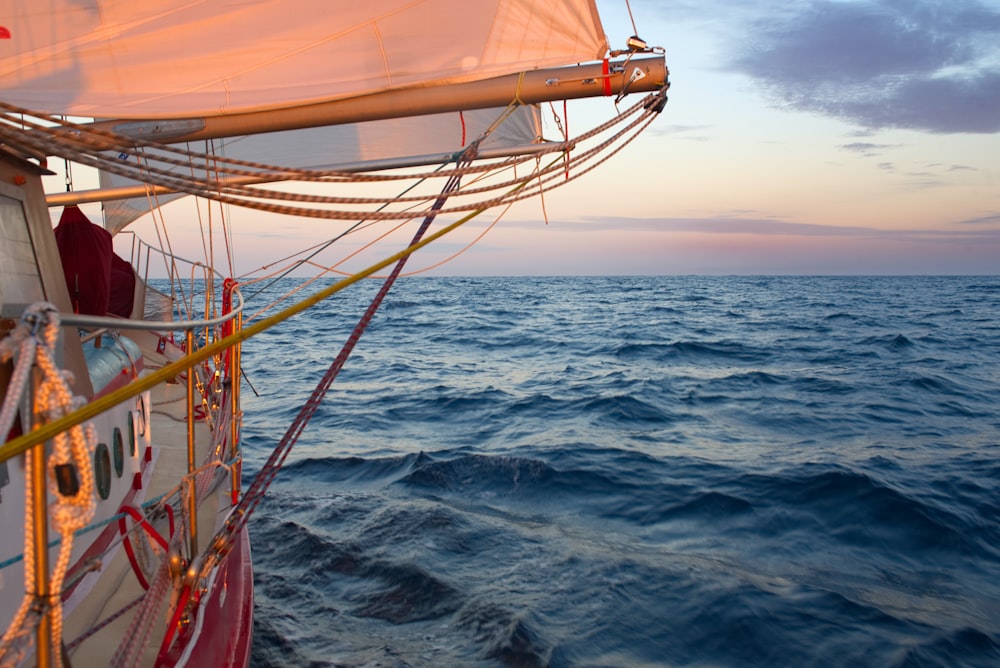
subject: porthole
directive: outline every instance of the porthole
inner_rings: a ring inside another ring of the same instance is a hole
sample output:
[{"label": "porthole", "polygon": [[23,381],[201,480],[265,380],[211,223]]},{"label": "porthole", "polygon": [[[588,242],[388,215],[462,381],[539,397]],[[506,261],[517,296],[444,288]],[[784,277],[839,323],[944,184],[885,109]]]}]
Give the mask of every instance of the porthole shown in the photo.
[{"label": "porthole", "polygon": [[137,430],[139,436],[145,436],[146,432],[146,414],[144,397],[140,396],[138,400],[137,411]]},{"label": "porthole", "polygon": [[137,447],[136,424],[138,417],[131,411],[129,411],[127,419],[128,436],[129,444],[129,453],[130,457],[134,457],[136,455]]},{"label": "porthole", "polygon": [[97,491],[101,499],[108,499],[110,494],[111,482],[111,464],[110,457],[107,445],[103,443],[98,443],[94,455],[94,468]]},{"label": "porthole", "polygon": [[121,428],[115,427],[113,431],[113,439],[112,448],[114,467],[116,476],[120,478],[124,470],[124,446]]}]

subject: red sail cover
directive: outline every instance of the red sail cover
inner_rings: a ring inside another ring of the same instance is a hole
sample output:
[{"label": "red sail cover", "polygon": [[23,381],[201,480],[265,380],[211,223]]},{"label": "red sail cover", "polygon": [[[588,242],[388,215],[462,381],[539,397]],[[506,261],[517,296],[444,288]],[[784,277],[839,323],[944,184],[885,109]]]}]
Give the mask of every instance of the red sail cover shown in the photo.
[{"label": "red sail cover", "polygon": [[108,313],[128,319],[132,314],[136,276],[131,264],[116,254],[112,254],[111,263],[111,291],[109,297]]},{"label": "red sail cover", "polygon": [[130,264],[114,255],[111,235],[103,228],[92,223],[77,206],[67,206],[63,211],[58,224],[54,231],[74,311],[78,313],[103,316],[110,313],[127,318],[131,313],[135,280]]},{"label": "red sail cover", "polygon": [[107,313],[110,291],[111,258],[113,251],[111,235],[104,229],[92,223],[77,206],[66,206],[62,213],[55,234],[74,312],[102,316]]}]

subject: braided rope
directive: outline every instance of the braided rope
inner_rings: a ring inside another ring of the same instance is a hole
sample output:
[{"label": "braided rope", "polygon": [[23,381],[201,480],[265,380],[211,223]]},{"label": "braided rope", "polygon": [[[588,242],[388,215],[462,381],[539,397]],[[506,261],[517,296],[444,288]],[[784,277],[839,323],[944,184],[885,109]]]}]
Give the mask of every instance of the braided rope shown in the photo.
[{"label": "braided rope", "polygon": [[[463,165],[447,171],[423,172],[415,174],[354,174],[329,170],[296,170],[214,156],[146,142],[133,149],[134,141],[82,125],[63,123],[72,133],[17,118],[16,127],[12,115],[31,112],[0,103],[0,109],[6,109],[5,124],[0,124],[0,137],[11,144],[26,146],[42,152],[55,154],[129,178],[226,203],[274,213],[326,219],[350,220],[358,217],[358,211],[282,205],[274,202],[287,201],[342,206],[366,206],[387,201],[383,198],[339,197],[290,193],[181,175],[146,164],[140,168],[126,165],[124,161],[94,152],[116,148],[124,154],[142,152],[145,159],[172,165],[196,166],[201,171],[273,181],[297,180],[330,183],[353,183],[450,177],[493,170],[495,165]],[[463,197],[499,191],[505,194],[473,202],[453,205],[435,213],[443,215],[466,212],[501,205],[535,196],[535,189],[514,196],[507,191],[513,182],[508,181],[481,188],[466,190]],[[619,124],[633,114],[650,114],[649,100],[661,94],[652,95],[603,124],[575,139],[574,144],[591,139]],[[387,220],[430,215],[428,208],[419,212],[389,211],[367,212],[366,217],[373,220]],[[393,203],[427,202],[428,196],[391,197]],[[220,171],[219,164],[236,164],[254,168],[249,170],[229,168]],[[533,159],[533,156],[507,160],[505,164],[514,165]],[[561,172],[563,168],[556,164],[545,168],[552,174]],[[576,164],[593,156],[594,150],[577,157]],[[617,140],[629,128],[624,128],[601,147]],[[170,158],[160,153],[186,156],[186,160]],[[156,150],[156,156],[150,155],[146,148]],[[23,132],[24,125],[36,132]],[[56,122],[55,118],[46,118],[46,122]]]},{"label": "braided rope", "polygon": [[[48,478],[50,482],[50,492],[58,500],[52,505],[51,512],[54,527],[61,536],[62,540],[50,583],[52,594],[53,657],[60,658],[62,649],[62,584],[71,559],[75,532],[90,523],[96,509],[94,472],[90,460],[97,438],[92,422],[61,433],[54,438],[52,452],[48,461]],[[57,369],[53,356],[58,330],[58,315],[53,307],[45,332],[45,346],[39,348],[38,365],[43,372],[44,380],[38,391],[38,400],[46,409],[46,416],[50,420],[69,414],[85,400],[73,397],[68,382],[68,374]],[[73,465],[79,478],[79,490],[71,495],[64,495],[56,484],[56,466]]]},{"label": "braided rope", "polygon": [[[6,653],[9,644],[19,637],[24,627],[27,610],[34,603],[48,606],[52,627],[52,655],[58,662],[62,654],[62,585],[69,566],[76,531],[86,526],[93,517],[96,507],[94,495],[94,476],[90,460],[96,440],[96,431],[90,423],[76,426],[53,437],[52,451],[47,460],[46,473],[50,493],[56,500],[51,506],[52,524],[61,537],[58,555],[50,577],[48,601],[36,601],[36,565],[34,561],[34,523],[31,516],[46,509],[33,508],[30,485],[26,485],[25,554],[25,597],[19,610],[0,643],[0,651]],[[49,421],[68,415],[85,401],[72,395],[69,384],[71,375],[57,367],[54,357],[59,331],[58,311],[49,303],[37,303],[26,309],[21,327],[32,330],[30,336],[20,336],[23,343],[33,340],[34,363],[42,373],[42,381],[36,389],[35,409]],[[64,493],[57,484],[56,468],[70,465],[78,477],[78,489]],[[26,457],[26,480],[30,480],[33,470],[30,457]],[[19,360],[19,366],[32,361],[30,357]],[[46,541],[47,537],[41,536],[38,540]]]},{"label": "braided rope", "polygon": [[[150,643],[154,623],[158,618],[160,609],[172,582],[169,572],[168,559],[163,559],[147,591],[143,597],[138,610],[111,659],[108,664],[117,668],[136,665]],[[181,536],[180,531],[175,536]]]},{"label": "braided rope", "polygon": [[[35,600],[34,594],[36,578],[34,551],[34,506],[31,485],[25,484],[24,559],[24,572],[25,594],[17,611],[0,641],[0,667],[6,668],[18,665],[32,643],[31,633],[41,616],[41,610],[34,609],[35,618],[30,624],[28,618]],[[17,383],[17,391],[9,391],[2,414],[3,436],[8,433],[27,383],[27,379],[35,359],[38,340],[32,333],[26,322],[22,322],[0,345],[1,359],[5,362],[12,355],[15,345],[20,350],[12,384]],[[34,473],[34,462],[32,457],[24,457],[25,480],[31,480]]]}]

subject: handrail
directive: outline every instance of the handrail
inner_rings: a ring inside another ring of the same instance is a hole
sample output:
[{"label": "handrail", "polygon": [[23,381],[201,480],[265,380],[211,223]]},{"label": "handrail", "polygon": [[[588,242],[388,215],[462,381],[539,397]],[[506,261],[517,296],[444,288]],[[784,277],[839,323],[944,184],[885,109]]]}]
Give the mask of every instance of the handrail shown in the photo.
[{"label": "handrail", "polygon": [[244,299],[238,288],[234,288],[233,293],[239,298],[239,304],[228,313],[217,318],[197,320],[163,321],[143,321],[112,317],[81,314],[59,314],[60,324],[73,326],[118,329],[148,330],[152,331],[166,329],[183,331],[218,325],[235,318],[244,309]]}]

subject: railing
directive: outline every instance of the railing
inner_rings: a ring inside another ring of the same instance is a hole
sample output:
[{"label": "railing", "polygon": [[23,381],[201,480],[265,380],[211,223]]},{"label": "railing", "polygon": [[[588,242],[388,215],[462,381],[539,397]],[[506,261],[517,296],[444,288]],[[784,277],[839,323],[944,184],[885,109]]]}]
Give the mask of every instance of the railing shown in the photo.
[{"label": "railing", "polygon": [[[58,420],[35,429],[0,446],[0,461],[5,461],[50,438],[60,431],[79,425],[114,405],[139,394],[171,376],[165,375],[153,375],[89,404]],[[60,314],[60,325],[74,326],[108,330],[181,331],[193,337],[194,330],[217,326],[232,321],[242,323],[243,298],[235,288],[233,293],[239,295],[239,306],[228,313],[216,318],[180,321],[144,321],[75,314]],[[187,358],[170,365],[172,374],[186,370],[216,353],[240,344],[244,337],[236,336],[229,346],[206,345],[205,350],[211,348],[210,354],[196,354],[192,345],[188,343]],[[114,403],[109,403],[108,398],[113,398]]]},{"label": "railing", "polygon": [[160,321],[134,320],[104,316],[96,316],[80,314],[60,314],[60,323],[65,326],[76,326],[84,328],[103,329],[123,329],[153,331],[188,331],[221,325],[232,320],[242,312],[244,304],[242,295],[238,288],[234,288],[232,293],[239,298],[239,304],[227,313],[215,318],[177,321],[178,320]]},{"label": "railing", "polygon": [[[59,590],[64,570],[53,583],[49,575],[48,509],[50,502],[47,477],[47,441],[58,434],[71,429],[166,380],[186,370],[187,431],[188,543],[192,558],[198,553],[197,536],[195,474],[198,464],[195,453],[196,367],[214,354],[216,371],[208,381],[197,383],[207,415],[217,408],[206,399],[214,394],[216,381],[227,382],[230,414],[227,455],[234,462],[239,456],[239,386],[241,357],[243,296],[235,284],[224,283],[224,290],[228,292],[223,314],[212,318],[180,320],[148,321],[76,314],[60,314],[59,325],[89,329],[86,339],[112,330],[139,330],[156,332],[185,333],[184,357],[161,368],[62,417],[44,424],[34,408],[35,395],[28,382],[27,399],[7,397],[20,403],[22,419],[26,433],[0,446],[0,463],[26,452],[30,472],[26,480],[26,521],[30,522],[32,541],[33,582],[25,584],[26,595],[34,598],[33,609],[39,611],[35,628],[37,666],[47,668],[56,664],[60,652],[52,643],[59,624],[54,625],[52,615],[62,594]],[[233,467],[230,481],[234,503],[240,491],[239,467]],[[204,345],[197,349],[195,333],[201,330]],[[221,378],[218,372],[224,365],[226,378]],[[6,663],[6,657],[0,655],[0,663]]]}]

